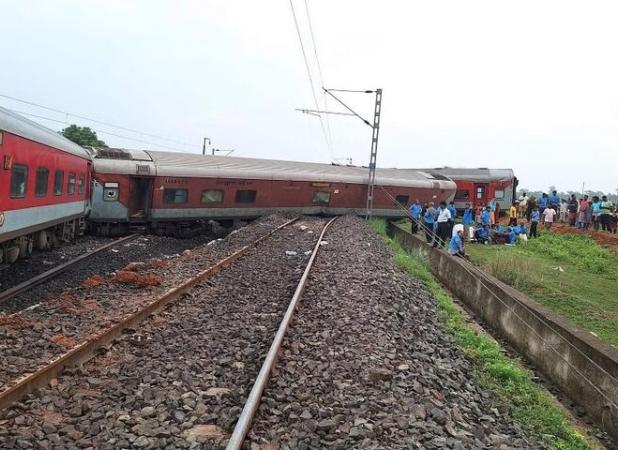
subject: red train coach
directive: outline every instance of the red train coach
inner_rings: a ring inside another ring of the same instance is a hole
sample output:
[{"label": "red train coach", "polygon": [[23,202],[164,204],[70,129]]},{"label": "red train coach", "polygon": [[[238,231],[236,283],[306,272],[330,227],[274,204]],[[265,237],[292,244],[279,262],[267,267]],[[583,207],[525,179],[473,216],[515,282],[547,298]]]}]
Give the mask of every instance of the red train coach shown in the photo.
[{"label": "red train coach", "polygon": [[457,184],[457,190],[454,199],[455,207],[460,210],[465,209],[466,203],[470,203],[473,207],[478,207],[498,203],[502,211],[506,211],[510,206],[516,197],[516,192],[518,181],[512,169],[466,168],[452,168],[447,167],[443,168],[429,169],[428,171],[434,174],[439,174],[450,178]]},{"label": "red train coach", "polygon": [[56,241],[73,239],[84,227],[84,218],[88,212],[90,204],[91,158],[86,150],[53,131],[8,110],[0,107],[0,160],[2,175],[0,179],[0,261],[12,264],[17,258],[28,256],[34,248],[49,249]]},{"label": "red train coach", "polygon": [[[187,234],[203,225],[207,220],[249,219],[277,212],[336,215],[364,213],[367,191],[367,168],[312,163],[152,151],[130,151],[119,149],[97,149],[94,161],[95,181],[93,189],[93,209],[89,220],[100,233],[109,234],[124,232],[132,225],[145,225],[159,233],[179,235]],[[442,201],[453,197],[456,186],[449,178],[440,175],[411,169],[377,169],[376,185],[383,187],[401,203],[406,204],[417,198],[422,201]],[[395,217],[403,214],[380,188],[375,188],[374,215]]]}]

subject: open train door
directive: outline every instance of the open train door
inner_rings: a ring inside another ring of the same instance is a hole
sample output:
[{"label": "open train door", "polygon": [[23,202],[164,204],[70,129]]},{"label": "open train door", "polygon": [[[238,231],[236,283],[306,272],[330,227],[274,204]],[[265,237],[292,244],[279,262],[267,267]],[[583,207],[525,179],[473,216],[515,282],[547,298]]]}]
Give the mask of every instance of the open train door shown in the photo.
[{"label": "open train door", "polygon": [[129,220],[134,223],[144,222],[149,219],[152,200],[152,195],[154,179],[153,177],[130,177],[130,190],[129,213]]},{"label": "open train door", "polygon": [[485,183],[475,183],[474,188],[474,202],[475,206],[483,206],[487,205],[487,189],[488,185]]}]

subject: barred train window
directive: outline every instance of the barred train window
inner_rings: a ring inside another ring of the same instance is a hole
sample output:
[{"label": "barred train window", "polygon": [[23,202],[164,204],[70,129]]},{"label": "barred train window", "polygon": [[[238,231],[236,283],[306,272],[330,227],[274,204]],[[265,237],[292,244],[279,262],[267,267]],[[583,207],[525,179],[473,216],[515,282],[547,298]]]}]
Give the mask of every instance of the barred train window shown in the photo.
[{"label": "barred train window", "polygon": [[22,198],[26,196],[27,186],[28,171],[28,167],[24,165],[18,164],[14,164],[12,168],[11,181],[11,198]]},{"label": "barred train window", "polygon": [[455,199],[461,200],[465,200],[469,199],[469,190],[457,190],[455,195]]},{"label": "barred train window", "polygon": [[171,204],[181,204],[187,202],[188,194],[188,189],[164,189],[164,203]]},{"label": "barred train window", "polygon": [[316,203],[328,203],[330,199],[330,192],[319,191],[315,191],[313,194],[313,202]]},{"label": "barred train window", "polygon": [[48,186],[49,170],[45,167],[38,167],[36,172],[35,187],[35,196],[39,197],[43,197],[47,195]]},{"label": "barred train window", "polygon": [[256,191],[254,190],[237,190],[236,193],[235,199],[236,203],[254,203],[256,200]]},{"label": "barred train window", "polygon": [[55,172],[54,185],[54,195],[61,195],[63,191],[64,172],[61,170],[56,170]]},{"label": "barred train window", "polygon": [[223,198],[223,191],[221,190],[204,190],[201,194],[201,203],[218,203],[222,202]]},{"label": "barred train window", "polygon": [[504,190],[496,190],[495,193],[495,198],[498,199],[504,199]]},{"label": "barred train window", "polygon": [[82,173],[79,177],[78,182],[78,192],[79,194],[83,194],[84,192],[85,181],[85,177]]},{"label": "barred train window", "polygon": [[68,188],[67,193],[70,195],[75,194],[76,174],[71,172],[69,174],[68,184]]}]

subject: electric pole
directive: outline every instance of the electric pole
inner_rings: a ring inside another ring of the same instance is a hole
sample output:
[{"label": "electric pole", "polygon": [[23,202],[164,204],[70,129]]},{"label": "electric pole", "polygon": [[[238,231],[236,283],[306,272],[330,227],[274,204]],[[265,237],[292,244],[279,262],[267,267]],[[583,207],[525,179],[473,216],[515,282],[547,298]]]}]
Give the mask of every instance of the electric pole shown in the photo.
[{"label": "electric pole", "polygon": [[[381,111],[382,93],[382,89],[370,90],[327,89],[323,87],[324,92],[332,97],[345,108],[349,111],[347,112],[327,111],[307,109],[296,109],[307,114],[318,116],[321,114],[329,114],[349,116],[356,116],[364,123],[372,128],[372,135],[368,177],[367,190],[367,196],[365,218],[370,218],[372,214],[375,182],[378,142]],[[363,93],[367,94],[372,93],[376,93],[373,124],[362,117],[343,102],[343,101],[333,94],[333,92],[340,92]]]}]

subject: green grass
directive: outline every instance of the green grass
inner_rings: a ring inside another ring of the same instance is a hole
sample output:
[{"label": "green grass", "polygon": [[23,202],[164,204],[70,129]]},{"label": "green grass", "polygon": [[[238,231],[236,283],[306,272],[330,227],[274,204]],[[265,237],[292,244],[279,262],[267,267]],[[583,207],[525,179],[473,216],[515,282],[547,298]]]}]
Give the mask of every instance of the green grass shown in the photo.
[{"label": "green grass", "polygon": [[479,332],[466,322],[461,311],[435,279],[421,255],[406,252],[399,243],[386,237],[385,222],[381,219],[373,219],[369,222],[373,229],[383,237],[392,251],[396,264],[421,281],[433,295],[438,305],[438,316],[444,330],[449,333],[473,364],[473,374],[478,383],[495,394],[497,400],[509,409],[511,417],[515,420],[529,433],[551,448],[576,450],[593,448],[591,444],[573,427],[556,401],[543,389],[536,385],[532,379],[533,374],[518,362],[510,359],[503,354],[498,343],[485,334]]},{"label": "green grass", "polygon": [[591,239],[585,236],[550,233],[543,233],[540,238],[531,240],[526,244],[513,247],[503,246],[467,245],[466,250],[474,263],[501,280],[521,291],[559,315],[592,332],[607,344],[618,348],[618,254],[600,246]]}]

